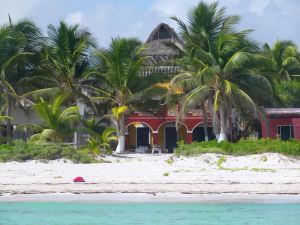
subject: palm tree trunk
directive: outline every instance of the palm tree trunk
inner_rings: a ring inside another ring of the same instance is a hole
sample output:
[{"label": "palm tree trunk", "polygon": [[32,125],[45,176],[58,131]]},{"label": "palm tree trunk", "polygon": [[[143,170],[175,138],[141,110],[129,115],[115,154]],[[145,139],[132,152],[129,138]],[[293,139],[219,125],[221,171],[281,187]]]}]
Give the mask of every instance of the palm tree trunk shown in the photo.
[{"label": "palm tree trunk", "polygon": [[285,74],[286,80],[291,81],[291,78],[287,70],[286,72],[285,70]]},{"label": "palm tree trunk", "polygon": [[[12,131],[11,128],[11,124],[10,120],[7,120],[6,125],[6,132],[7,144],[10,144],[11,142],[11,135]],[[6,116],[11,117],[11,102],[9,98],[7,99],[7,103]]]},{"label": "palm tree trunk", "polygon": [[233,140],[232,135],[233,137],[232,132],[232,110],[229,108],[226,114],[226,120],[227,128],[226,126],[227,130],[226,128],[227,132],[225,133],[227,133],[227,137],[231,137],[230,138],[231,143]]},{"label": "palm tree trunk", "polygon": [[201,106],[203,114],[204,122],[204,128],[205,142],[209,141],[208,140],[208,124],[207,120],[208,121],[206,108],[205,105],[206,104],[202,104]]},{"label": "palm tree trunk", "polygon": [[120,121],[119,119],[117,129],[118,137],[119,141],[116,149],[116,153],[123,153],[125,149],[125,133],[126,127],[125,120],[125,116],[123,113],[120,117]]},{"label": "palm tree trunk", "polygon": [[220,133],[218,138],[218,142],[225,141],[227,140],[226,133],[226,120],[225,111],[223,107],[221,107],[219,111],[220,115]]}]

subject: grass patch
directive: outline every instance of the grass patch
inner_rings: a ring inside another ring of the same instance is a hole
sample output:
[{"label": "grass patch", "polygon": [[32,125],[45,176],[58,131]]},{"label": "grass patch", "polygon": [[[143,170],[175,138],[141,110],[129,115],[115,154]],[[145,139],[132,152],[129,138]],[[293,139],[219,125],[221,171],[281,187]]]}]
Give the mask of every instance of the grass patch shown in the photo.
[{"label": "grass patch", "polygon": [[236,143],[232,143],[225,141],[218,143],[217,141],[201,142],[194,142],[190,144],[181,144],[176,148],[175,153],[177,155],[191,156],[198,155],[206,153],[215,153],[225,155],[229,155],[240,156],[253,154],[272,153],[279,153],[288,156],[300,156],[300,142],[296,140],[283,141],[278,139],[261,139],[257,140],[241,140]]},{"label": "grass patch", "polygon": [[172,165],[174,161],[173,157],[168,158],[170,159],[165,160],[166,163],[170,165]]},{"label": "grass patch", "polygon": [[271,169],[261,168],[251,168],[251,171],[258,172],[270,172],[274,173],[277,171],[275,169]]},{"label": "grass patch", "polygon": [[218,169],[224,169],[223,165],[222,165],[225,161],[226,163],[226,157],[224,156],[222,156],[218,159],[217,164]]},{"label": "grass patch", "polygon": [[267,156],[262,156],[260,160],[264,162],[267,162],[268,159]]},{"label": "grass patch", "polygon": [[167,172],[166,172],[162,175],[164,176],[168,176],[171,175]]}]

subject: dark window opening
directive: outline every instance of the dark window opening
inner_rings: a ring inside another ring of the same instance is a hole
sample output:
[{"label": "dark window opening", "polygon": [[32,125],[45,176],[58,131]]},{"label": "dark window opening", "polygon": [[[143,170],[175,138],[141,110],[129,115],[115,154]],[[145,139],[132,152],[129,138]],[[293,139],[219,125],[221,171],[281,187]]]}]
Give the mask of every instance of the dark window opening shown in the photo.
[{"label": "dark window opening", "polygon": [[294,137],[294,129],[292,125],[279,125],[281,126],[277,126],[277,134],[280,139],[281,137],[281,140],[286,140],[295,138]]},{"label": "dark window opening", "polygon": [[[197,141],[200,142],[205,141],[205,138],[204,127],[196,127],[193,131],[193,141]],[[215,138],[215,136],[213,132],[213,128],[211,127],[206,128],[208,129],[208,140],[214,140]]]},{"label": "dark window opening", "polygon": [[172,38],[168,31],[162,26],[155,34],[153,38],[153,40],[169,39],[171,39]]}]

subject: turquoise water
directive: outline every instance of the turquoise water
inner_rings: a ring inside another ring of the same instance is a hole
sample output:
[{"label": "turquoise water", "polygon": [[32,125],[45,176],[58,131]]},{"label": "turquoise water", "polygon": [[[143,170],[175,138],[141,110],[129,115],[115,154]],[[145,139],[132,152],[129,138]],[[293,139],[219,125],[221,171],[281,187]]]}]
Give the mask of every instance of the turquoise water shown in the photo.
[{"label": "turquoise water", "polygon": [[30,203],[23,202],[15,203],[2,203],[0,205],[0,224],[3,225],[122,225],[219,225],[300,225],[300,204],[243,204],[239,203],[225,204],[172,203],[113,203],[109,204],[89,203],[40,203],[42,202]]}]

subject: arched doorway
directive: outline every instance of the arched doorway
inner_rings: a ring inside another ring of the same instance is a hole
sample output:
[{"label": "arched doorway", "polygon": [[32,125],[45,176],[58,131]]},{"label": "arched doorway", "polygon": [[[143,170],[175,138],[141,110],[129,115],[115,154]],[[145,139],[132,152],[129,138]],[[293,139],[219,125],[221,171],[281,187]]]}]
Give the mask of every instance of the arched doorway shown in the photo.
[{"label": "arched doorway", "polygon": [[[205,135],[204,128],[203,124],[201,124],[197,126],[193,129],[193,143],[194,141],[196,142],[200,142],[205,141]],[[214,140],[216,138],[213,132],[213,127],[209,126],[207,127],[208,135],[208,140]]]},{"label": "arched doorway", "polygon": [[159,144],[161,148],[161,149],[165,149],[165,152],[172,153],[174,152],[174,150],[177,146],[177,142],[182,140],[186,141],[187,131],[187,130],[186,126],[180,123],[179,123],[177,127],[175,122],[167,122],[159,126],[158,130]]},{"label": "arched doorway", "polygon": [[153,142],[152,138],[153,134],[152,130],[150,126],[142,122],[136,122],[131,124],[130,123],[127,127],[126,132],[126,148],[132,151],[140,148],[145,149],[149,149]]}]

